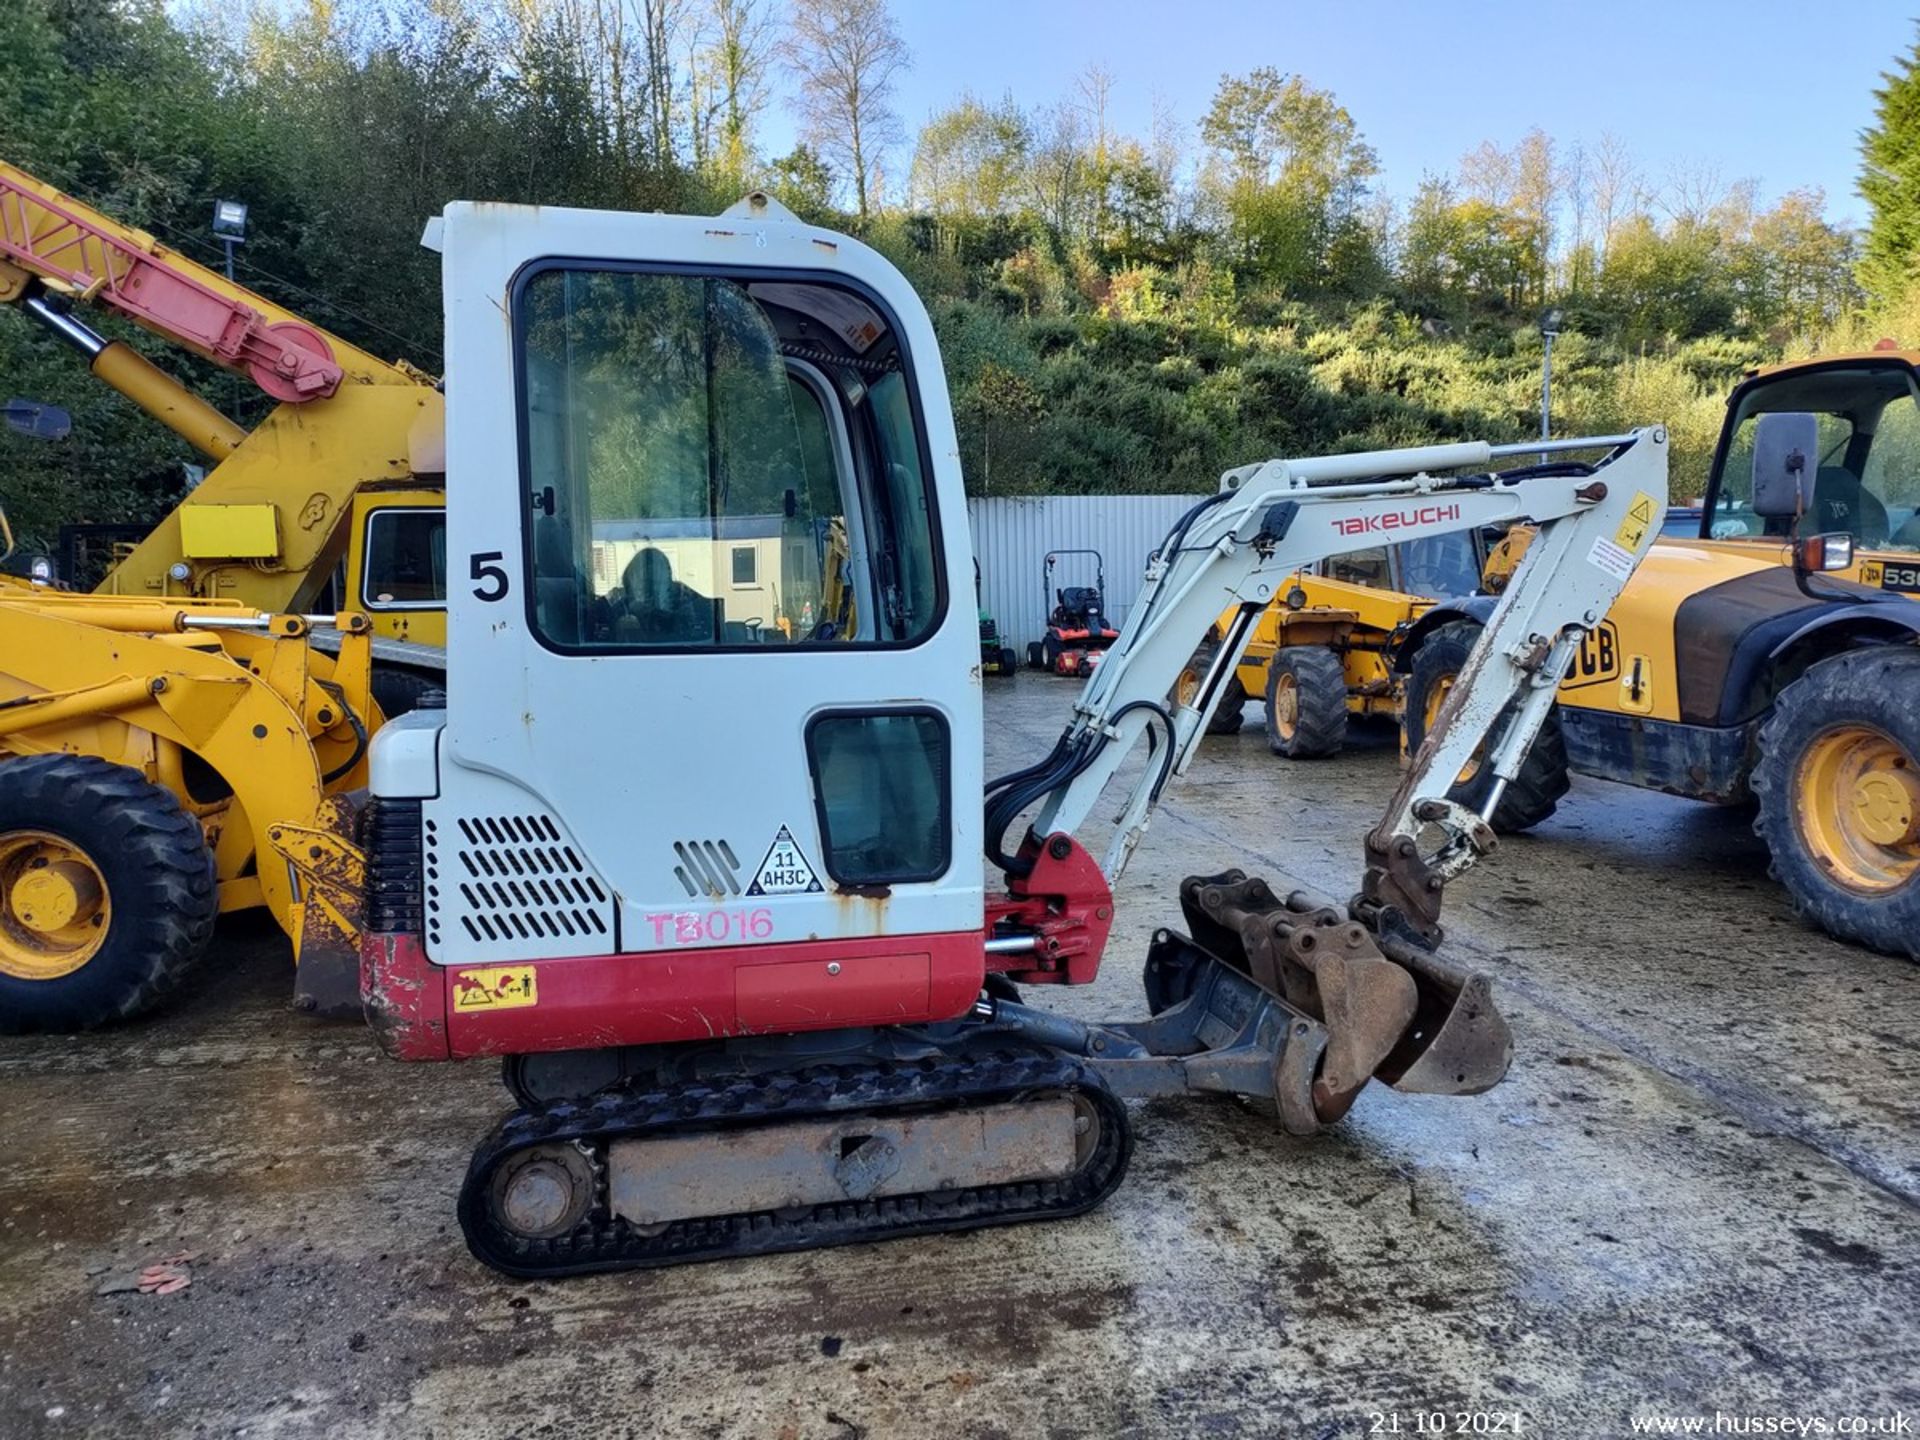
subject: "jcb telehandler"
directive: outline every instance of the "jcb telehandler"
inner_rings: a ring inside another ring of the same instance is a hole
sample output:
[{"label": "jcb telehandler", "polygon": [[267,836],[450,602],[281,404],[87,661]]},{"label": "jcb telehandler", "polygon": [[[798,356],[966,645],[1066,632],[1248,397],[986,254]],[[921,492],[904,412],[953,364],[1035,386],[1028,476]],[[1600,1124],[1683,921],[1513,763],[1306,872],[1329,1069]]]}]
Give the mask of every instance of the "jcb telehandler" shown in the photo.
[{"label": "jcb telehandler", "polygon": [[[1552,443],[1554,463],[1497,472],[1496,463],[1543,448],[1472,443],[1245,466],[1184,515],[1149,566],[1141,594],[1048,755],[988,781],[966,514],[949,398],[928,316],[904,278],[874,251],[753,197],[716,218],[452,204],[427,232],[444,259],[453,556],[446,708],[416,710],[375,735],[365,844],[364,1003],[381,1046],[408,1061],[501,1057],[518,1106],[475,1152],[458,1209],[475,1255],[510,1274],[548,1277],[1076,1215],[1119,1184],[1132,1146],[1124,1098],[1208,1090],[1253,1097],[1298,1135],[1339,1119],[1373,1076],[1412,1092],[1470,1095],[1501,1079],[1511,1046],[1485,981],[1434,952],[1442,887],[1492,846],[1484,817],[1428,792],[1470,762],[1512,777],[1551,703],[1554,681],[1652,541],[1630,514],[1667,500],[1664,431]],[[1114,920],[1114,882],[1220,698],[1259,613],[1300,566],[1352,547],[1345,526],[1389,522],[1409,540],[1525,516],[1543,527],[1367,848],[1361,891],[1344,909],[1231,872],[1182,885],[1187,934],[1160,929],[1145,961],[1150,1020],[1094,1026],[1021,1002],[1014,987],[1091,982]],[[716,554],[765,531],[789,597],[847,584],[852,619],[789,632],[740,620],[705,585]],[[1203,631],[1229,605],[1236,615],[1188,704],[1162,702]],[[1105,787],[1119,778],[1118,821],[1098,862],[1081,840]],[[813,535],[838,523],[848,540],[841,574],[822,576]],[[621,583],[596,557],[617,540],[643,583]]]},{"label": "jcb telehandler", "polygon": [[[1893,954],[1920,958],[1920,368],[1920,355],[1879,349],[1756,370],[1733,391],[1709,475],[1697,538],[1661,540],[1570,666],[1540,741],[1494,815],[1497,829],[1522,829],[1550,815],[1572,772],[1725,805],[1752,806],[1772,867],[1801,914],[1832,934]],[[1449,600],[1422,615],[1398,654],[1405,677],[1407,744],[1417,747],[1497,600],[1483,595]],[[1523,530],[1489,562],[1493,582],[1523,547]],[[1469,805],[1492,781],[1470,773],[1455,794]]]}]

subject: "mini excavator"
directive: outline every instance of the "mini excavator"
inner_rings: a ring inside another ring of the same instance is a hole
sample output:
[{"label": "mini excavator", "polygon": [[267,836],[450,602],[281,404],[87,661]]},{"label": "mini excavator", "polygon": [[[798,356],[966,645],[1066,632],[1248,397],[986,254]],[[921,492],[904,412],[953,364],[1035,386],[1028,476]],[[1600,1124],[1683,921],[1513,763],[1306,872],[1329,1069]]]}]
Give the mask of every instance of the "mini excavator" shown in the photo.
[{"label": "mini excavator", "polygon": [[[988,781],[969,536],[949,397],[928,315],[902,275],[858,240],[806,225],[757,194],[715,218],[459,203],[427,227],[444,267],[450,503],[449,691],[374,736],[365,845],[362,999],[381,1046],[404,1061],[499,1060],[516,1107],[478,1146],[457,1207],[475,1256],[511,1276],[551,1276],[678,1263],[1080,1215],[1116,1189],[1131,1153],[1127,1099],[1203,1092],[1246,1097],[1300,1136],[1340,1119],[1371,1079],[1422,1094],[1474,1095],[1503,1078],[1512,1044],[1486,981],[1441,952],[1441,890],[1495,845],[1486,817],[1449,796],[1469,766],[1515,775],[1582,636],[1596,626],[1654,537],[1634,514],[1667,504],[1664,430],[1511,445],[1466,443],[1245,465],[1187,511],[1151,557],[1139,597],[1047,755]],[[1301,565],[1383,540],[1409,540],[1524,518],[1540,529],[1366,848],[1359,893],[1340,907],[1230,871],[1182,884],[1183,929],[1158,929],[1144,961],[1148,1019],[1084,1024],[1020,997],[1095,979],[1114,918],[1114,887],[1167,785],[1187,766],[1262,608]],[[1169,698],[1201,635],[1235,607],[1207,673]]]}]

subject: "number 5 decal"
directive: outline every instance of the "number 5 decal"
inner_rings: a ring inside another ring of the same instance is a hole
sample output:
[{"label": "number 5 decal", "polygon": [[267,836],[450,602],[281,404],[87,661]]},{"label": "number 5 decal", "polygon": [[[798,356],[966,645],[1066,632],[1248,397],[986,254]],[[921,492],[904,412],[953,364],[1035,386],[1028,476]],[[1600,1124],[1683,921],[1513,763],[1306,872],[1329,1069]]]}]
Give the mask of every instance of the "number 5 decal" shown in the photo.
[{"label": "number 5 decal", "polygon": [[470,557],[470,579],[481,583],[475,586],[473,593],[476,598],[484,602],[496,602],[508,595],[510,583],[507,571],[498,562],[504,559],[503,552],[477,552]]}]

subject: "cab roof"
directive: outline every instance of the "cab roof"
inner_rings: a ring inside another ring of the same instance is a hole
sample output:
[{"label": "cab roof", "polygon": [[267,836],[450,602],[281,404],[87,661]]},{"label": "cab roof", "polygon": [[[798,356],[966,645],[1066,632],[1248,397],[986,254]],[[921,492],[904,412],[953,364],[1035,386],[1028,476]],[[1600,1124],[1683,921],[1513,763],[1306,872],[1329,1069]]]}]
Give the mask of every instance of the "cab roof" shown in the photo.
[{"label": "cab roof", "polygon": [[1883,363],[1890,361],[1903,362],[1911,367],[1920,368],[1920,351],[1889,347],[1805,357],[1750,368],[1744,372],[1743,379],[1770,377],[1810,368],[1850,362],[1864,362]]}]

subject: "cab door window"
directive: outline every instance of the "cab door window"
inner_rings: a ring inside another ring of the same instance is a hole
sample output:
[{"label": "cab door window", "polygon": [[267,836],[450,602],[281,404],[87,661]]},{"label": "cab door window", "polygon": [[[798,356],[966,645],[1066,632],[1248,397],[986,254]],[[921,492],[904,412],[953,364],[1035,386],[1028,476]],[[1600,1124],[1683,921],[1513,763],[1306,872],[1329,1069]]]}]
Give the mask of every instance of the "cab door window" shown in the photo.
[{"label": "cab door window", "polygon": [[1816,470],[1811,502],[1802,521],[1803,531],[1846,531],[1863,547],[1920,550],[1920,420],[1911,375],[1904,364],[1821,368],[1788,374],[1750,389],[1740,400],[1732,422],[1707,533],[1713,538],[1784,537],[1792,527],[1791,519],[1756,517],[1751,504],[1753,437],[1762,414],[1790,412],[1813,413],[1818,423]]},{"label": "cab door window", "polygon": [[368,610],[387,610],[419,607],[442,608],[446,602],[445,511],[431,508],[391,508],[372,511],[366,518],[361,603]]},{"label": "cab door window", "polygon": [[[912,644],[931,634],[943,595],[921,427],[893,326],[866,299],[827,285],[755,285],[713,277],[554,266],[522,282],[517,299],[534,630],[555,648],[627,651]],[[857,319],[831,330],[820,317]]]}]

